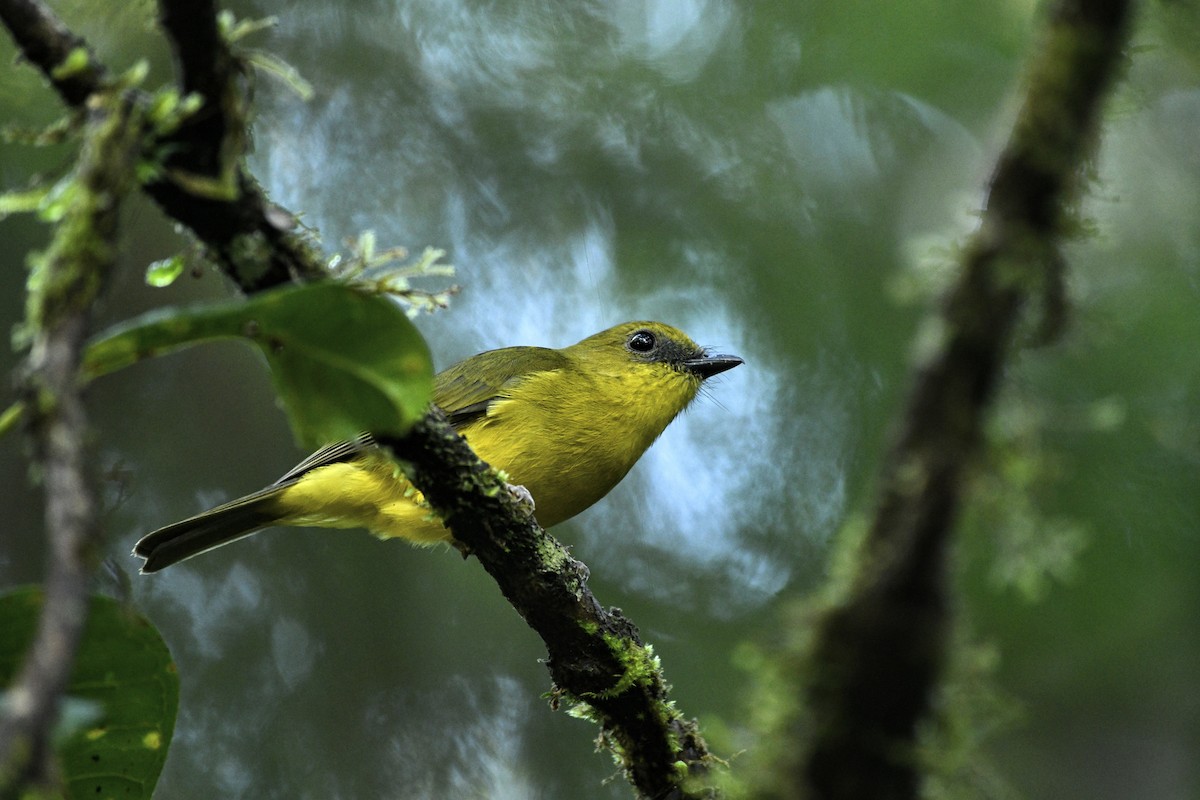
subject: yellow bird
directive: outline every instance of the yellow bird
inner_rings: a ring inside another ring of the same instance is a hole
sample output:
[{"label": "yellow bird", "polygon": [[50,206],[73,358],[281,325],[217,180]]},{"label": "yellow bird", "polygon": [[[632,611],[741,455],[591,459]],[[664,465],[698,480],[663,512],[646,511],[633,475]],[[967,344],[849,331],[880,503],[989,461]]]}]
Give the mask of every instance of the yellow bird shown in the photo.
[{"label": "yellow bird", "polygon": [[[628,322],[596,334],[566,348],[512,347],[483,352],[462,361],[435,376],[433,399],[482,460],[506,472],[510,483],[524,487],[532,497],[539,523],[548,528],[581,512],[609,493],[673,419],[695,398],[704,380],[744,362],[736,356],[710,354],[677,329],[657,322]],[[141,572],[154,572],[272,525],[365,528],[381,538],[402,538],[418,544],[452,542],[452,536],[395,464],[366,433],[356,439],[323,447],[265,489],[147,534],[135,545],[134,554],[146,559]]]}]

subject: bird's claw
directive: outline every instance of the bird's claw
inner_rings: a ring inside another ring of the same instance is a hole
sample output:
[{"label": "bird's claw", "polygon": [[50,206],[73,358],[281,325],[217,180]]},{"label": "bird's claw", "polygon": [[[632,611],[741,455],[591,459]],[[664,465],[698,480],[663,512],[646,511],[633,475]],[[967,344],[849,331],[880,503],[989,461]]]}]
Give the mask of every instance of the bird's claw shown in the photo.
[{"label": "bird's claw", "polygon": [[529,516],[533,516],[536,506],[533,496],[526,487],[522,485],[506,484],[506,487],[509,492],[522,508]]}]

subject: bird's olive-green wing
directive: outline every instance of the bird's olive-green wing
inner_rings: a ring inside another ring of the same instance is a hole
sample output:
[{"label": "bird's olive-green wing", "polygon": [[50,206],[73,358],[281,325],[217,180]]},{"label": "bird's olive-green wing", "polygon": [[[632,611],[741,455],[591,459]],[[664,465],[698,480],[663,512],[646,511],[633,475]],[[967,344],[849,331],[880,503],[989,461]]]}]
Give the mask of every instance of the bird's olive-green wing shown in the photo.
[{"label": "bird's olive-green wing", "polygon": [[444,411],[452,425],[458,428],[484,415],[489,405],[504,394],[504,389],[514,381],[528,374],[559,369],[568,364],[570,359],[558,350],[535,347],[513,347],[488,351],[471,357],[439,373],[435,378],[433,402]]},{"label": "bird's olive-green wing", "polygon": [[[532,347],[515,347],[484,352],[456,364],[436,376],[433,400],[446,414],[451,424],[457,428],[485,414],[489,404],[502,395],[504,387],[514,380],[531,373],[561,368],[570,360],[557,350]],[[313,469],[350,460],[377,445],[370,433],[363,433],[353,439],[334,443],[320,448],[279,478],[269,489],[292,483]]]}]

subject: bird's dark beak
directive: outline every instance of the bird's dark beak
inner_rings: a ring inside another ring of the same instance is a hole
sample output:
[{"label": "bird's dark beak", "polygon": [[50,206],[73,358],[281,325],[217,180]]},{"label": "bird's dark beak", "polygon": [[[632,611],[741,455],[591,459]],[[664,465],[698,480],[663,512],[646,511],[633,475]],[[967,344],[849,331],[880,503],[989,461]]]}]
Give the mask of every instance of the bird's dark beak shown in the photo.
[{"label": "bird's dark beak", "polygon": [[704,379],[708,378],[733,368],[744,363],[742,358],[730,355],[712,355],[682,361],[685,368]]}]

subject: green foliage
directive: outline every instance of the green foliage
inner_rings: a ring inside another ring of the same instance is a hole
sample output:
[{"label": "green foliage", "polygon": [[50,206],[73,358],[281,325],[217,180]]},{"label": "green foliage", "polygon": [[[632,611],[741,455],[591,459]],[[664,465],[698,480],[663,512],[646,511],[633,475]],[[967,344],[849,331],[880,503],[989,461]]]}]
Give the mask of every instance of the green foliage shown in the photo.
[{"label": "green foliage", "polygon": [[68,139],[77,129],[78,115],[66,114],[46,125],[35,129],[9,124],[0,127],[0,142],[19,144],[31,147],[47,147],[59,144]]},{"label": "green foliage", "polygon": [[409,253],[406,248],[396,247],[379,250],[374,230],[366,230],[356,239],[349,242],[350,258],[343,258],[340,254],[333,257],[328,265],[331,272],[348,282],[375,294],[387,294],[400,300],[405,306],[410,317],[423,311],[429,313],[447,307],[451,297],[460,290],[456,284],[443,289],[426,290],[413,286],[413,280],[432,277],[452,277],[455,273],[454,266],[440,262],[446,251],[427,247],[417,259],[408,262]]},{"label": "green foliage", "polygon": [[264,292],[243,302],[213,304],[189,310],[156,310],[95,338],[84,356],[84,377],[104,375],[148,357],[206,341],[230,337],[256,344],[268,360],[277,390],[299,440],[310,447],[353,436],[365,429],[380,434],[401,434],[424,412],[432,390],[432,362],[426,345],[403,311],[386,297],[367,294],[340,283],[328,282]]},{"label": "green foliage", "polygon": [[158,135],[165,135],[176,130],[181,123],[203,106],[203,96],[194,93],[183,96],[177,88],[169,86],[159,89],[151,98],[147,111],[147,119],[153,126]]},{"label": "green foliage", "polygon": [[30,197],[37,200],[36,206],[30,206],[31,210],[36,210],[40,221],[50,224],[60,222],[66,215],[71,205],[79,195],[80,188],[73,176],[66,176],[47,189],[39,198]]},{"label": "green foliage", "polygon": [[269,16],[264,18],[239,20],[232,12],[226,9],[218,12],[217,18],[218,26],[223,37],[231,44],[262,31],[271,29],[277,25],[278,20],[275,16]]},{"label": "green foliage", "polygon": [[115,259],[117,214],[122,197],[133,187],[129,175],[137,148],[141,117],[138,109],[123,92],[113,90],[93,93],[78,162],[72,173],[61,179],[38,206],[41,219],[56,224],[51,242],[45,250],[27,256],[28,277],[27,282],[26,319],[13,335],[18,347],[32,340],[35,331],[51,329],[75,310],[87,307],[95,298]]},{"label": "green foliage", "polygon": [[[988,427],[987,469],[974,478],[970,502],[964,510],[964,530],[991,542],[994,548],[989,570],[990,581],[998,587],[1015,589],[1027,601],[1041,601],[1054,583],[1069,581],[1088,539],[1083,523],[1061,515],[1050,515],[1042,510],[1045,498],[1057,487],[1061,470],[1055,453],[1043,445],[1039,432],[1047,429],[1047,411],[1042,403],[1021,400],[1010,395],[1004,397]],[[1099,406],[1095,411],[1097,424],[1107,425],[1113,409]]]},{"label": "green foliage", "polygon": [[291,91],[301,100],[305,102],[310,102],[316,93],[311,83],[306,80],[296,68],[282,59],[267,51],[254,49],[248,49],[239,53],[245,61],[267,75],[274,78]]},{"label": "green foliage", "polygon": [[187,263],[181,254],[176,254],[170,257],[153,262],[147,267],[145,280],[148,285],[160,288],[171,285],[184,271]]},{"label": "green foliage", "polygon": [[[55,741],[70,797],[150,798],[166,758],[178,707],[179,679],[169,651],[156,630],[146,620],[110,598],[93,597],[89,617],[69,685]],[[10,683],[32,640],[43,601],[42,589],[29,586],[0,597],[0,682]]]},{"label": "green foliage", "polygon": [[986,749],[997,736],[1016,726],[1021,718],[1020,704],[1001,690],[996,678],[1001,654],[994,645],[973,644],[960,634],[956,646],[951,649],[947,676],[940,690],[936,717],[924,723],[919,733],[919,753],[925,777],[923,795],[930,800],[973,800],[978,797],[993,800],[1015,800],[1019,795],[991,762]]},{"label": "green foliage", "polygon": [[12,404],[0,414],[0,438],[7,434],[23,417],[25,412],[25,405],[22,401]]}]

